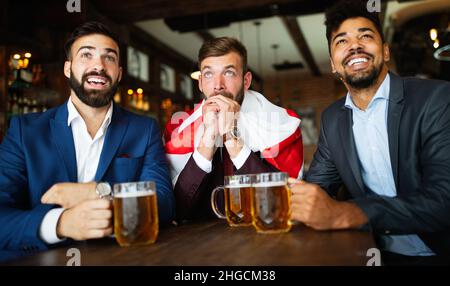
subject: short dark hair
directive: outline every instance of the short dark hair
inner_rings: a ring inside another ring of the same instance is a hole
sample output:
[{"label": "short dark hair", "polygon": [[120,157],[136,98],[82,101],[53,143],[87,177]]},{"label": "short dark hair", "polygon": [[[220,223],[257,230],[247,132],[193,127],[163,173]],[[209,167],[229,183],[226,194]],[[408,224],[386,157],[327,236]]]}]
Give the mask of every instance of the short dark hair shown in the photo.
[{"label": "short dark hair", "polygon": [[330,50],[331,40],[331,34],[339,29],[339,28],[344,21],[351,18],[361,17],[365,18],[369,20],[374,24],[384,44],[384,38],[378,12],[369,12],[367,8],[367,0],[341,0],[326,10],[325,13],[326,37],[327,37],[329,50]]},{"label": "short dark hair", "polygon": [[235,38],[227,37],[219,37],[217,38],[211,39],[204,42],[199,51],[198,56],[198,60],[199,70],[201,67],[201,63],[205,58],[210,57],[217,57],[225,55],[231,52],[235,52],[240,55],[242,61],[244,74],[247,70],[247,51],[243,44]]},{"label": "short dark hair", "polygon": [[66,42],[64,47],[67,59],[70,60],[71,58],[71,48],[74,42],[81,37],[93,34],[100,34],[109,37],[116,42],[116,43],[119,48],[119,42],[117,37],[105,24],[98,22],[94,21],[90,21],[85,23],[74,30]]}]

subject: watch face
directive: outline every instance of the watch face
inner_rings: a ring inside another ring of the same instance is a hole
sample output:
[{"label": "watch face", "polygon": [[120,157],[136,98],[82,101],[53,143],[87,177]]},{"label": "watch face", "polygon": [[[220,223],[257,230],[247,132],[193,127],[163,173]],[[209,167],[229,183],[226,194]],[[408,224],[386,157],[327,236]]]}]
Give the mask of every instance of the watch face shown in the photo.
[{"label": "watch face", "polygon": [[105,196],[110,195],[111,191],[111,189],[108,183],[99,183],[97,186],[98,191],[101,196]]},{"label": "watch face", "polygon": [[240,133],[238,128],[236,127],[238,126],[234,126],[231,131],[233,137],[238,138],[240,137]]}]

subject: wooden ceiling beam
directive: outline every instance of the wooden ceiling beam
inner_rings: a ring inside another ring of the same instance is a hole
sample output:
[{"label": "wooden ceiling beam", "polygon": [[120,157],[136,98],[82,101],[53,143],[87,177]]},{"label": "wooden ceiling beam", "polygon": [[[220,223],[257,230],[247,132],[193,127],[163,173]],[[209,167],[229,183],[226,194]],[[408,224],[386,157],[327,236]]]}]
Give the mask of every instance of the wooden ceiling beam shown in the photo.
[{"label": "wooden ceiling beam", "polygon": [[216,37],[209,32],[210,31],[204,30],[200,30],[202,31],[197,31],[196,33],[199,38],[202,39],[203,42],[210,40]]},{"label": "wooden ceiling beam", "polygon": [[252,0],[210,0],[206,1],[192,0],[130,0],[126,1],[120,0],[94,0],[93,2],[99,11],[121,22],[135,22],[139,21],[171,17],[177,17],[202,14],[223,11],[229,11],[261,7],[270,5],[274,5],[275,10],[277,4],[286,4],[298,2],[300,0],[260,0],[256,1]]},{"label": "wooden ceiling beam", "polygon": [[289,33],[299,52],[303,57],[307,65],[311,71],[315,76],[321,76],[321,73],[313,57],[310,49],[307,43],[300,26],[295,16],[285,16],[281,17],[282,21]]}]

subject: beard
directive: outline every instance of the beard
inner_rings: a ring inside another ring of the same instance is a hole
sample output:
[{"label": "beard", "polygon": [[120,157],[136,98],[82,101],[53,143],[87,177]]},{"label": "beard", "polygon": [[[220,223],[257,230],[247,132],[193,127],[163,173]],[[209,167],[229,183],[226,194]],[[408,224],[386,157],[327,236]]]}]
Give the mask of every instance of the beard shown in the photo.
[{"label": "beard", "polygon": [[241,106],[244,98],[245,91],[244,88],[243,84],[241,88],[239,91],[236,95],[231,94],[233,93],[223,91],[221,92],[214,92],[208,96],[204,95],[205,100],[206,99],[210,97],[218,95],[222,95],[237,102]]},{"label": "beard", "polygon": [[[372,86],[376,83],[378,78],[380,74],[384,63],[382,62],[378,65],[373,65],[369,70],[365,71],[360,71],[355,74],[349,74],[345,69],[344,63],[346,60],[343,61],[344,71],[344,75],[336,72],[338,76],[344,80],[348,85],[354,89],[364,89]],[[358,51],[348,56],[348,57],[352,56],[356,54],[363,54],[370,57],[373,61],[374,57],[370,54],[364,52]]]},{"label": "beard", "polygon": [[[72,70],[68,81],[69,85],[79,99],[85,104],[91,107],[97,108],[101,107],[106,106],[111,102],[117,90],[120,81],[116,80],[113,84],[111,77],[104,72],[105,71],[99,72],[93,71],[82,75],[81,82],[76,79]],[[109,89],[101,90],[85,89],[84,85],[87,81],[87,77],[93,75],[101,76],[106,78],[110,85]]]}]

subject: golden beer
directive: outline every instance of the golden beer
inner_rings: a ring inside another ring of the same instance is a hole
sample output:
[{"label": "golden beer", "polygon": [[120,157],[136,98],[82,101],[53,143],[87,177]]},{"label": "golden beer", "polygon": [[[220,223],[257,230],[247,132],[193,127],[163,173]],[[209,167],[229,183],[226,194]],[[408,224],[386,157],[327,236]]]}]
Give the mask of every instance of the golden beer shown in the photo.
[{"label": "golden beer", "polygon": [[[252,199],[251,184],[253,175],[233,175],[233,176],[224,176],[224,186],[217,187],[212,191],[211,198],[211,205],[212,209],[218,218],[225,219],[227,220],[229,226],[248,226],[252,224],[252,217],[251,213],[252,203]],[[224,210],[225,214],[221,213],[223,212],[219,207],[217,201],[217,196],[220,191],[224,191]]]},{"label": "golden beer", "polygon": [[157,239],[159,228],[158,220],[157,199],[156,192],[152,190],[148,190],[146,191],[128,192],[115,194],[113,203],[114,207],[114,231],[116,239],[120,246],[127,246],[144,245],[154,243]]},{"label": "golden beer", "polygon": [[238,226],[251,225],[252,223],[251,207],[252,207],[251,185],[240,185],[236,186],[224,186],[225,202],[225,206],[226,218],[230,226]]},{"label": "golden beer", "polygon": [[287,185],[287,181],[268,181],[266,182],[258,182],[253,185],[253,200],[252,209],[253,225],[258,233],[275,233],[288,232],[291,228],[291,224],[290,191]]}]

